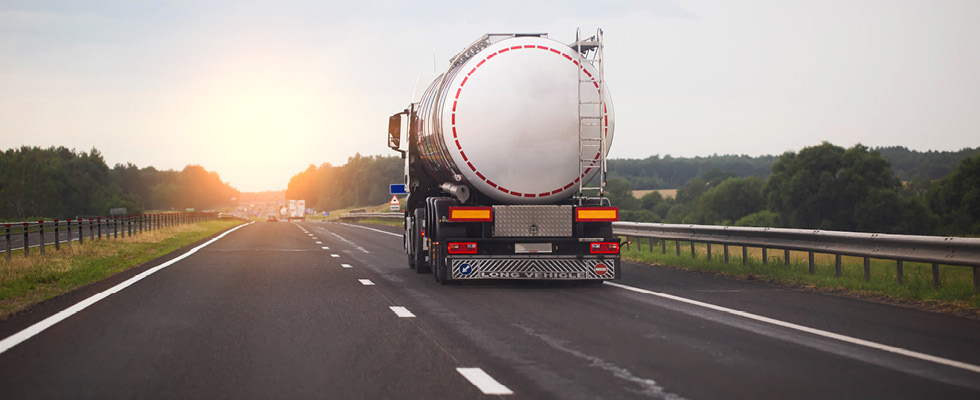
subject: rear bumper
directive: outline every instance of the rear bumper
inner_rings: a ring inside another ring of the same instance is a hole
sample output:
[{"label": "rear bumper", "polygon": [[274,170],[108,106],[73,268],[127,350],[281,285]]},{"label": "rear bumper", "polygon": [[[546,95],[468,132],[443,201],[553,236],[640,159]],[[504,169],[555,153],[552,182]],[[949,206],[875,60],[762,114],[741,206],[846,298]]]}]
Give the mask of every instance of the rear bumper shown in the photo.
[{"label": "rear bumper", "polygon": [[620,275],[620,256],[588,257],[551,255],[547,256],[489,256],[485,255],[471,256],[461,256],[457,255],[446,259],[450,271],[449,278],[455,280],[498,279],[568,280],[610,280],[617,279]]}]

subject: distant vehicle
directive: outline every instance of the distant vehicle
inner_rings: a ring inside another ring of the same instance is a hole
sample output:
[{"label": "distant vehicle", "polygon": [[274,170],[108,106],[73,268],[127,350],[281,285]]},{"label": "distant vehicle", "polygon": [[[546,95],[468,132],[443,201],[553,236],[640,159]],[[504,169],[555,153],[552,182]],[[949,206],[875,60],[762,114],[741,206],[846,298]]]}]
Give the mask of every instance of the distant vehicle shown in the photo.
[{"label": "distant vehicle", "polygon": [[305,221],[305,200],[287,200],[288,206],[287,205],[288,212],[288,221],[295,221],[293,220]]},{"label": "distant vehicle", "polygon": [[266,221],[269,222],[278,222],[278,217],[274,215],[268,215]]}]

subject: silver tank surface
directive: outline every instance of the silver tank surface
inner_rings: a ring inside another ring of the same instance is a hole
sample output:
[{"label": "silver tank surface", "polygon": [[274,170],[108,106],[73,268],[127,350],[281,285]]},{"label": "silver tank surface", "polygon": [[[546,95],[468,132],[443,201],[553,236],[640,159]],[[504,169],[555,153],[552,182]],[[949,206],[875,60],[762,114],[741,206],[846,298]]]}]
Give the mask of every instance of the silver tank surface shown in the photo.
[{"label": "silver tank surface", "polygon": [[[451,68],[430,84],[419,101],[416,125],[420,155],[428,171],[442,182],[462,182],[498,201],[510,204],[546,204],[567,198],[577,191],[579,178],[589,181],[599,170],[597,149],[593,148],[581,158],[597,161],[583,175],[579,176],[579,100],[576,91],[581,90],[583,103],[599,101],[598,73],[592,63],[580,62],[576,50],[549,38],[516,36],[497,41],[478,42],[456,57]],[[585,129],[585,137],[598,138],[601,133],[606,135],[607,152],[612,141],[614,128],[614,113],[608,90],[603,86],[605,107],[601,124]],[[598,105],[584,104],[583,114],[598,115]],[[579,83],[579,78],[593,82]]]}]

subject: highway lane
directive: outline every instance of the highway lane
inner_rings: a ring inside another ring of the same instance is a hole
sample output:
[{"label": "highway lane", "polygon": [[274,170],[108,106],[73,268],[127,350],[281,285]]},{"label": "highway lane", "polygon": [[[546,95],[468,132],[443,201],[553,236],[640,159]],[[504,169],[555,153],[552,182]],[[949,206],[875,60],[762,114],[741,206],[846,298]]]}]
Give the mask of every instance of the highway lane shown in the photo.
[{"label": "highway lane", "polygon": [[[561,283],[489,282],[443,286],[407,268],[397,228],[306,222],[253,224],[231,234],[191,256],[136,283],[0,354],[0,391],[14,397],[213,397],[470,398],[486,396],[456,368],[479,368],[519,398],[869,398],[976,398],[980,391],[980,373],[816,335],[646,293],[639,293],[611,285],[591,286]],[[835,296],[789,290],[765,284],[734,281],[715,276],[626,263],[622,285],[664,293],[974,365],[980,365],[979,322]],[[399,319],[392,306],[406,307],[415,317]]]}]

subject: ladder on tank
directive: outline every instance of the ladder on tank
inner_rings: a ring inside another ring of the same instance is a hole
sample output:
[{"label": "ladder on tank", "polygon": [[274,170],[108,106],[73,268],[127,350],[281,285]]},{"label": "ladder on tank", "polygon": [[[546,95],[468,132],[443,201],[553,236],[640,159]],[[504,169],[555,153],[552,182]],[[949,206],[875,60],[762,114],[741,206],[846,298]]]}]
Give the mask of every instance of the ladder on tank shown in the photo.
[{"label": "ladder on tank", "polygon": [[[577,50],[580,67],[577,76],[578,84],[578,108],[579,168],[578,191],[577,196],[581,205],[586,196],[585,191],[597,191],[600,198],[604,195],[607,175],[607,168],[606,157],[607,147],[606,136],[608,127],[606,118],[604,118],[606,109],[605,96],[603,56],[603,33],[601,29],[597,29],[596,35],[584,40],[580,36],[580,29],[576,33],[576,40],[572,47]],[[597,186],[590,186],[583,177],[594,168],[599,168]],[[582,93],[588,93],[598,90],[598,100],[590,100],[591,96],[585,97]],[[590,76],[586,68],[587,64],[595,67],[598,76]],[[598,130],[598,134],[594,136],[589,134]]]}]

